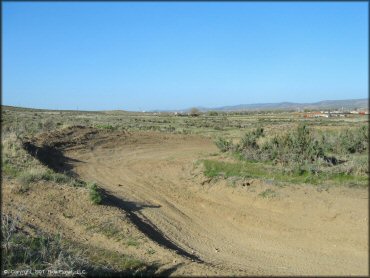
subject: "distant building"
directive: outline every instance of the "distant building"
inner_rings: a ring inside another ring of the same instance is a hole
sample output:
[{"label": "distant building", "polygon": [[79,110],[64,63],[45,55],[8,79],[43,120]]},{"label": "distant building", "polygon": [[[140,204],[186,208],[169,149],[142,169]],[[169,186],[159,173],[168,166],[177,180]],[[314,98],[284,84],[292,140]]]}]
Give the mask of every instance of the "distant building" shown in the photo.
[{"label": "distant building", "polygon": [[306,118],[317,118],[321,117],[328,118],[330,114],[328,113],[326,113],[322,111],[318,112],[320,111],[316,111],[314,112],[308,113],[303,116]]},{"label": "distant building", "polygon": [[368,115],[369,114],[369,110],[367,109],[361,109],[360,111],[359,109],[359,114],[362,115]]}]

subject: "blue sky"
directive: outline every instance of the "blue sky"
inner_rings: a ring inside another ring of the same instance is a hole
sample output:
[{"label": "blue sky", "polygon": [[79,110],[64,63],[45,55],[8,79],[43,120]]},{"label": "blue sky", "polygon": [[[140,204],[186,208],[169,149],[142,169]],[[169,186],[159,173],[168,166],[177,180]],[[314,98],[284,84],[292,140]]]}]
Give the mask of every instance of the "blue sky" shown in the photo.
[{"label": "blue sky", "polygon": [[52,3],[31,2],[27,3],[4,2],[3,7],[3,79],[2,102],[6,105],[41,108],[98,110],[111,109],[138,110],[165,109],[179,109],[197,106],[215,107],[240,104],[289,101],[296,102],[312,102],[331,99],[368,98],[368,2],[338,2],[334,3],[306,2],[232,2],[205,2],[201,3],[179,2],[105,3],[101,2],[79,3],[64,2]]}]

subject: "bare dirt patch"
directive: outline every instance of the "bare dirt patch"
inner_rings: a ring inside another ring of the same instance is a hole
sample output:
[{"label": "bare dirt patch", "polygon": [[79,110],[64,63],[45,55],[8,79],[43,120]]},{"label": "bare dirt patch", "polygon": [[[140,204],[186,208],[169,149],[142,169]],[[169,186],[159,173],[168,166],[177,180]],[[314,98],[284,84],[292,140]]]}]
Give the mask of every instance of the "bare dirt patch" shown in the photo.
[{"label": "bare dirt patch", "polygon": [[[59,171],[71,171],[86,181],[95,181],[103,188],[106,196],[103,206],[89,212],[89,217],[100,223],[107,213],[124,213],[126,220],[151,248],[156,250],[155,257],[163,263],[176,265],[172,272],[176,275],[234,274],[242,275],[368,275],[368,189],[353,189],[342,187],[321,190],[310,185],[280,187],[258,181],[250,181],[248,186],[229,186],[226,181],[215,182],[211,181],[205,182],[201,175],[195,176],[195,161],[217,150],[212,141],[198,136],[165,134],[145,132],[141,133],[109,132],[78,127],[69,129],[58,134],[48,134],[25,142],[27,150],[46,164]],[[109,246],[119,252],[124,246],[105,236],[98,237],[90,236],[89,243]],[[86,231],[70,219],[65,219],[56,226],[63,231],[69,228],[83,238]],[[50,217],[41,214],[39,219],[48,219],[39,225],[49,225]],[[135,255],[149,258],[139,248]],[[74,199],[69,205],[78,207],[78,200]],[[61,219],[60,212],[51,210]],[[79,197],[70,195],[71,199]],[[38,206],[38,211],[44,211]]]}]

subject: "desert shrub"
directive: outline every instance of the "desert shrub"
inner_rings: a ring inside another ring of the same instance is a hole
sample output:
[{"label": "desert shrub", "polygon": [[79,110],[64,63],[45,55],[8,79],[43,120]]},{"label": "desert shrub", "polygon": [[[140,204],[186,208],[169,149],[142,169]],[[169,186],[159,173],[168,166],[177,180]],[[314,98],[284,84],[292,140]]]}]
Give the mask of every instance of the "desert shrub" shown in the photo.
[{"label": "desert shrub", "polygon": [[89,189],[90,199],[91,200],[93,204],[100,204],[102,201],[102,195],[99,189],[99,188],[96,183],[93,183],[89,185]]},{"label": "desert shrub", "polygon": [[264,138],[262,143],[260,142],[262,137],[264,137],[264,132],[263,128],[259,127],[254,130],[247,132],[242,138],[236,149],[246,160],[257,161],[271,161],[275,163],[279,163],[285,165],[291,165],[298,164],[296,165],[299,169],[303,164],[312,163],[320,158],[325,158],[324,149],[319,140],[315,139],[306,125],[299,125],[296,130],[282,134],[275,135],[269,138]]},{"label": "desert shrub", "polygon": [[75,186],[79,186],[77,181],[73,178],[65,174],[55,172],[42,166],[31,168],[26,169],[19,173],[18,177],[17,177],[21,184],[24,185],[28,185],[41,181],[49,181],[54,182],[60,184],[67,184]]},{"label": "desert shrub", "polygon": [[218,112],[216,111],[209,111],[207,114],[210,116],[218,116]]},{"label": "desert shrub", "polygon": [[19,180],[21,184],[26,185],[37,182],[46,178],[46,180],[48,180],[48,176],[45,170],[46,169],[38,168],[31,168],[20,173],[18,180]]},{"label": "desert shrub", "polygon": [[2,164],[2,174],[9,177],[14,178],[19,174],[19,170],[7,161],[5,159]]},{"label": "desert shrub", "polygon": [[45,131],[49,131],[53,130],[56,126],[54,121],[50,119],[46,119],[42,124],[42,130]]},{"label": "desert shrub", "polygon": [[310,131],[306,125],[299,125],[296,132],[291,133],[292,140],[287,141],[291,143],[291,146],[289,146],[296,161],[302,163],[306,161],[311,162],[315,161],[319,158],[323,158],[324,154],[323,149],[318,140],[317,140],[312,136]]},{"label": "desert shrub", "polygon": [[192,108],[190,111],[189,115],[195,117],[199,116],[201,114],[200,110],[196,108]]},{"label": "desert shrub", "polygon": [[242,139],[241,144],[242,149],[247,154],[254,150],[253,157],[257,160],[266,161],[270,160],[284,165],[293,164],[297,164],[298,166],[313,162],[320,158],[324,158],[324,150],[319,141],[314,138],[306,125],[299,125],[296,130],[280,135],[276,135],[269,139],[264,141],[260,148],[256,141],[263,135],[263,129],[257,129],[254,131],[250,132]]},{"label": "desert shrub", "polygon": [[258,142],[259,139],[264,136],[263,130],[264,129],[259,127],[254,130],[250,131],[249,131],[241,138],[240,143],[236,146],[237,151],[241,153],[247,160],[255,161],[262,160],[262,153],[259,145]]},{"label": "desert shrub", "polygon": [[327,153],[337,153],[336,150],[337,146],[338,136],[334,134],[328,135],[330,134],[321,134],[319,135],[318,136],[318,140],[323,149],[324,152]]},{"label": "desert shrub", "polygon": [[242,138],[240,144],[240,148],[245,150],[246,149],[252,150],[254,149],[258,149],[259,147],[257,143],[257,141],[260,137],[264,136],[263,131],[264,131],[263,128],[258,127],[256,129],[246,133]]},{"label": "desert shrub", "polygon": [[367,151],[369,142],[368,137],[368,128],[365,126],[363,126],[359,128],[354,130],[348,130],[348,129],[340,134],[339,139],[338,145],[342,153],[362,153]]},{"label": "desert shrub", "polygon": [[368,154],[361,154],[363,155],[359,155],[353,156],[352,161],[354,165],[354,168],[353,173],[356,175],[364,175],[368,176],[369,174],[369,159]]},{"label": "desert shrub", "polygon": [[225,152],[230,150],[231,149],[233,145],[231,140],[227,140],[221,137],[218,137],[215,142],[216,146],[220,149],[221,152]]},{"label": "desert shrub", "polygon": [[[205,174],[209,176],[222,175],[232,175],[243,176],[248,175],[257,177],[270,175],[277,179],[315,184],[325,181],[329,181],[336,184],[341,183],[356,185],[363,185],[367,184],[366,179],[369,173],[368,156],[365,152],[368,148],[368,135],[366,126],[358,129],[350,129],[343,132],[333,131],[324,133],[320,130],[316,131],[311,131],[306,124],[300,124],[297,128],[283,133],[265,136],[262,127],[248,132],[242,137],[239,144],[229,146],[224,138],[218,142],[220,150],[232,152],[234,157],[249,164],[246,169],[228,165],[227,164],[205,162]],[[263,167],[267,167],[262,176],[260,172]],[[254,163],[257,168],[252,168]]]}]

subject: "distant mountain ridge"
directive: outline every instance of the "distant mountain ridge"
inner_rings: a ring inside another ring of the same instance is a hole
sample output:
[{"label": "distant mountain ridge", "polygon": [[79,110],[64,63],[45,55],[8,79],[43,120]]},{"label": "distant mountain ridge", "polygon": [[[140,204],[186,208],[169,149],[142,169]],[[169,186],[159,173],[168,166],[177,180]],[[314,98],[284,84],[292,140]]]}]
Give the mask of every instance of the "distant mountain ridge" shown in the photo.
[{"label": "distant mountain ridge", "polygon": [[[222,111],[226,112],[239,111],[252,111],[275,110],[297,110],[310,109],[314,110],[337,109],[343,109],[347,110],[352,109],[368,109],[368,98],[362,99],[335,100],[325,100],[317,102],[311,103],[298,103],[290,102],[268,103],[243,104],[231,106],[225,106],[212,108],[202,107],[195,107],[203,112],[212,111]],[[187,108],[189,109],[165,110],[168,112],[173,112],[188,111],[192,108]]]},{"label": "distant mountain ridge", "polygon": [[[369,98],[364,98],[362,99],[332,100],[327,100],[311,103],[297,103],[291,102],[269,103],[242,104],[238,105],[217,107],[213,108],[201,107],[194,107],[203,112],[212,111],[228,112],[249,111],[285,110],[302,110],[306,109],[315,110],[327,110],[342,109],[346,110],[361,109],[369,109]],[[103,113],[121,113],[140,112],[138,111],[116,110],[94,110],[96,111],[70,110],[43,109],[20,107],[5,105],[1,105],[1,109],[9,109],[21,111],[24,110],[31,110],[35,112],[41,111],[58,112],[62,111],[65,112],[79,112],[94,113],[98,112]],[[172,109],[162,110],[158,109],[149,111],[146,112],[188,112],[193,108],[188,108],[186,109]]]}]

